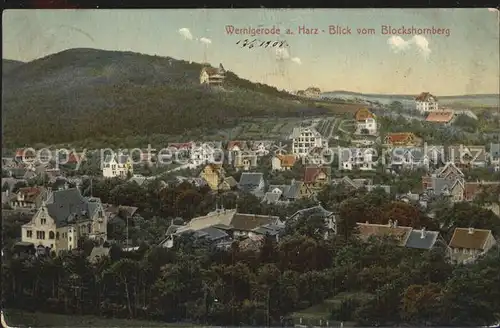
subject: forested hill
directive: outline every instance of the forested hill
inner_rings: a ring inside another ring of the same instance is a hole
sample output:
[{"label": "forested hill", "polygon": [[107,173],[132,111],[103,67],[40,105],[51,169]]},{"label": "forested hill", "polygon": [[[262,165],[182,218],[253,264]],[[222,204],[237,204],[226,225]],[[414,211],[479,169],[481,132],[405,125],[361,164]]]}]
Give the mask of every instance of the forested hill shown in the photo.
[{"label": "forested hill", "polygon": [[202,65],[166,57],[151,56],[136,53],[90,49],[71,49],[20,65],[13,65],[3,73],[3,130],[4,144],[19,146],[36,142],[51,143],[69,142],[100,136],[122,137],[131,135],[166,134],[181,134],[188,129],[204,127],[213,128],[231,125],[238,117],[278,115],[290,116],[309,111],[308,105],[298,102],[294,96],[266,85],[251,83],[228,71],[225,90],[216,90],[199,85],[199,75]]},{"label": "forested hill", "polygon": [[14,60],[4,59],[2,61],[2,71],[4,74],[10,72],[10,70],[11,70],[20,66],[24,64],[24,62]]}]

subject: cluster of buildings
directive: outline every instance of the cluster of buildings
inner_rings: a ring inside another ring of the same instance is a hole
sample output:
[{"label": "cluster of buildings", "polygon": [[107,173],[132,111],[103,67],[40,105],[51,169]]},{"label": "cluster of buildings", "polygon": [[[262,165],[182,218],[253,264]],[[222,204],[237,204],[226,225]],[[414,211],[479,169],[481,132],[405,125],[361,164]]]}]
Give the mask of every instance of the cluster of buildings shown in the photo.
[{"label": "cluster of buildings", "polygon": [[[379,123],[376,115],[366,108],[356,111],[354,136],[378,147],[329,147],[329,137],[323,136],[313,125],[294,128],[288,140],[289,149],[270,140],[248,141],[170,143],[166,152],[149,149],[143,151],[138,159],[123,153],[106,156],[101,165],[102,177],[127,179],[142,184],[149,179],[134,174],[134,165],[181,161],[199,169],[199,175],[190,177],[176,176],[174,180],[164,184],[179,184],[186,181],[197,186],[207,186],[215,193],[234,191],[251,193],[267,205],[285,206],[299,199],[316,199],[316,194],[326,186],[341,185],[350,189],[365,188],[368,192],[379,189],[391,194],[391,186],[374,184],[371,179],[358,179],[347,176],[335,179],[332,174],[333,162],[338,161],[338,170],[348,174],[358,171],[372,171],[382,164],[387,172],[397,174],[402,170],[425,169],[420,192],[396,195],[396,200],[413,203],[424,208],[437,197],[446,197],[452,202],[473,201],[479,193],[500,185],[499,181],[466,181],[463,169],[489,166],[492,171],[500,171],[500,143],[487,146],[445,145],[423,145],[423,140],[411,132],[380,134]],[[13,158],[2,158],[2,167],[7,176],[2,177],[2,202],[9,204],[10,209],[28,212],[32,215],[31,221],[22,226],[22,243],[35,246],[45,251],[58,252],[77,248],[79,238],[86,236],[96,241],[101,246],[97,252],[101,252],[107,239],[107,224],[117,217],[117,209],[93,197],[84,197],[79,189],[81,178],[64,177],[58,168],[49,163],[41,164],[34,159],[26,161],[26,155],[20,149]],[[242,213],[235,209],[216,208],[213,212],[197,217],[182,225],[171,225],[161,246],[172,247],[181,234],[190,233],[219,247],[228,247],[235,239],[248,247],[256,247],[267,234],[279,238],[285,232],[285,227],[301,217],[319,216],[324,219],[326,230],[325,237],[336,234],[336,214],[318,205],[295,213],[284,221],[275,216]],[[491,231],[471,228],[457,228],[450,242],[446,244],[437,231],[398,226],[396,221],[385,225],[366,223],[357,223],[361,238],[386,235],[396,236],[400,246],[430,250],[437,245],[445,246],[454,262],[468,262],[487,251],[496,243]],[[437,98],[428,93],[423,93],[416,98],[417,111],[428,113],[427,121],[448,124],[453,120],[454,114],[438,109]],[[265,159],[270,161],[272,172],[288,171],[296,168],[298,162],[303,164],[303,177],[282,185],[270,184],[259,169]],[[219,68],[204,67],[200,74],[200,84],[222,85],[226,72],[221,64]],[[42,173],[50,181],[51,189],[37,186],[20,188],[15,192],[11,192],[17,183],[34,179]],[[230,164],[242,173],[238,180],[227,174],[223,164]],[[78,163],[83,157],[77,152],[70,152],[65,159],[65,163]],[[500,212],[497,204],[490,207],[498,216]],[[384,149],[378,154],[377,149]]]},{"label": "cluster of buildings", "polygon": [[373,237],[390,237],[395,241],[397,246],[417,249],[430,250],[436,247],[444,249],[451,262],[456,263],[469,263],[473,262],[490,250],[497,242],[490,230],[470,228],[455,228],[452,236],[448,244],[438,231],[431,231],[424,228],[420,229],[416,229],[406,226],[399,226],[397,222],[390,221],[385,225],[381,224],[357,223],[360,239],[367,240]]}]

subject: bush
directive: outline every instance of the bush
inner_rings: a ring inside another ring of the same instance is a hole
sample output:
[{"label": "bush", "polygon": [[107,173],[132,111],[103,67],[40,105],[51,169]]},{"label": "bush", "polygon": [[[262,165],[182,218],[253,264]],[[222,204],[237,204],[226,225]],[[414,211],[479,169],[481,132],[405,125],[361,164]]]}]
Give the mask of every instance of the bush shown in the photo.
[{"label": "bush", "polygon": [[357,299],[353,298],[348,298],[344,300],[343,300],[339,306],[335,309],[332,311],[331,318],[332,320],[341,321],[352,321],[354,317],[354,314],[357,308],[359,308],[361,304],[361,301]]}]

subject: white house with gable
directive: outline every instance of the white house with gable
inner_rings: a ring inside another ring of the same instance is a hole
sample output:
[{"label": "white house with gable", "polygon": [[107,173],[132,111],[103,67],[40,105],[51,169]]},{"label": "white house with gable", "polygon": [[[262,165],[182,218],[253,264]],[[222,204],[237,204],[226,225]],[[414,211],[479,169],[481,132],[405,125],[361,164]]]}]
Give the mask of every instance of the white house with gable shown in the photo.
[{"label": "white house with gable", "polygon": [[438,109],[438,101],[436,97],[431,94],[427,92],[422,92],[420,95],[415,98],[416,108],[416,110],[420,112],[421,113],[426,113],[439,110]]},{"label": "white house with gable", "polygon": [[304,157],[309,155],[311,151],[315,148],[328,148],[328,140],[321,135],[314,127],[300,127],[298,128],[294,128],[292,133],[290,137],[292,140],[292,154],[299,157]]},{"label": "white house with gable", "polygon": [[125,155],[121,154],[122,155],[109,155],[105,157],[104,161],[101,166],[104,178],[113,178],[118,177],[123,178],[127,178],[128,176],[133,174],[133,167],[131,159],[129,155]]}]

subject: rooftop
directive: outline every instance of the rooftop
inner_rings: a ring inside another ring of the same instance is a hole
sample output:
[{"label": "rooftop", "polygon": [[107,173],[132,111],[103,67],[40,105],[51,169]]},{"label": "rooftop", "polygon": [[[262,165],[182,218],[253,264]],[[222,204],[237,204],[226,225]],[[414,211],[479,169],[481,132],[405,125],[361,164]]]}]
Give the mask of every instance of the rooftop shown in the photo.
[{"label": "rooftop", "polygon": [[472,228],[456,228],[452,237],[450,241],[449,246],[453,248],[459,248],[480,250],[484,250],[486,242],[488,238],[491,234],[491,230],[478,229]]},{"label": "rooftop", "polygon": [[454,116],[454,112],[448,111],[434,111],[429,113],[426,119],[427,122],[443,123],[447,123],[451,121],[452,120]]}]

